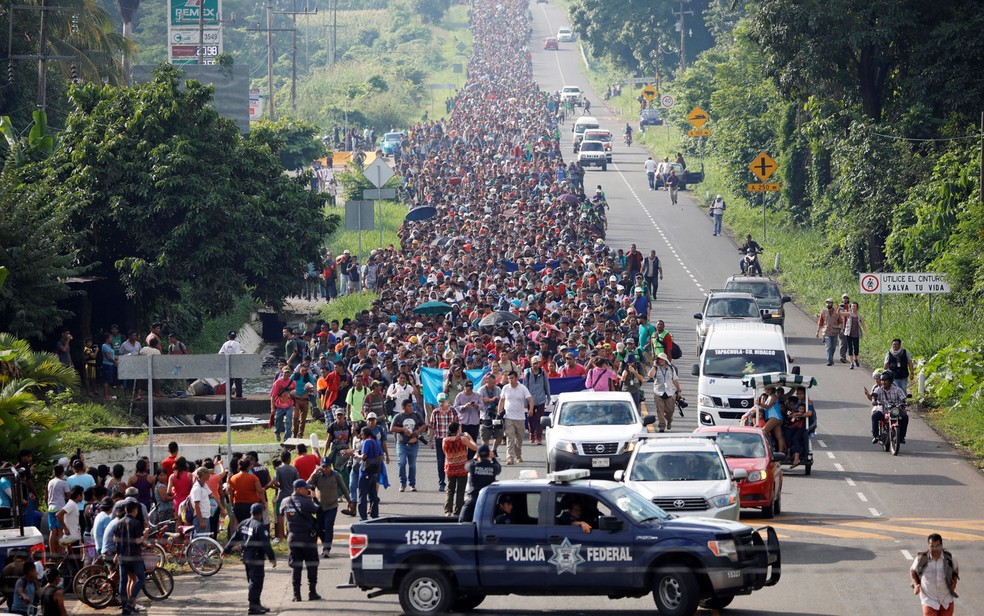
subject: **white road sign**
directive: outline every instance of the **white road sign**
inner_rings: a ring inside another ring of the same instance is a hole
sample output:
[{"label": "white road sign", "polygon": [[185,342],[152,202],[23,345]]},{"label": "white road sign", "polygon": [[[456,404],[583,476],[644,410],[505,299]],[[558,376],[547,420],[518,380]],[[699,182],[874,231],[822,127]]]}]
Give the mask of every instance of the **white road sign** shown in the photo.
[{"label": "white road sign", "polygon": [[[196,28],[172,28],[169,33],[169,39],[171,44],[182,45],[199,44],[199,30]],[[214,26],[210,26],[203,31],[205,45],[218,45],[221,41],[221,30]]]},{"label": "white road sign", "polygon": [[376,188],[382,188],[395,174],[391,167],[380,158],[376,158],[372,163],[365,168],[365,175]]},{"label": "white road sign", "polygon": [[675,106],[675,98],[671,95],[667,94],[660,97],[660,103],[662,107],[667,109],[671,108]]},{"label": "white road sign", "polygon": [[935,273],[863,273],[859,275],[860,292],[867,295],[880,294],[945,294],[950,292],[950,287],[942,275]]}]

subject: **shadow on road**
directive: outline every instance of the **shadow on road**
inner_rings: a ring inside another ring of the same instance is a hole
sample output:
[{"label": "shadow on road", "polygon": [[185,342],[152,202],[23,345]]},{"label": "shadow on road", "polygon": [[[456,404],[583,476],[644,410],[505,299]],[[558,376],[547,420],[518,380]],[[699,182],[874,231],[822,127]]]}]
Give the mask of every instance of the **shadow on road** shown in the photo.
[{"label": "shadow on road", "polygon": [[[870,561],[875,559],[875,553],[871,550],[862,548],[828,545],[821,543],[811,543],[787,540],[783,540],[781,544],[782,548],[782,561],[784,565],[818,565],[839,563],[847,561]],[[729,614],[737,613],[729,610]]]}]

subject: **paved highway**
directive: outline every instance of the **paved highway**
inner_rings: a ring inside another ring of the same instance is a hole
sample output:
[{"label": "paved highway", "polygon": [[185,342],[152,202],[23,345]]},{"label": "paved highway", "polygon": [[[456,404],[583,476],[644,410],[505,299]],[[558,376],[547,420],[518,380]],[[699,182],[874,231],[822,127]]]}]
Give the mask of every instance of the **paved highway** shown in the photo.
[{"label": "paved highway", "polygon": [[[812,477],[805,477],[800,469],[785,475],[782,516],[768,522],[747,509],[741,518],[751,525],[769,523],[779,529],[783,551],[783,576],[779,586],[737,599],[724,613],[733,615],[782,614],[787,616],[920,614],[918,604],[909,587],[907,569],[915,552],[924,549],[926,534],[939,531],[962,567],[958,615],[984,615],[984,588],[979,584],[984,556],[984,477],[917,418],[912,418],[907,443],[896,458],[869,444],[869,410],[861,390],[869,383],[870,370],[848,370],[846,365],[825,366],[812,315],[818,307],[804,307],[807,312],[790,307],[786,319],[791,352],[804,374],[815,375],[821,385],[815,391],[820,422]],[[688,374],[696,346],[693,315],[707,290],[720,286],[737,268],[737,251],[729,238],[712,237],[710,218],[683,192],[677,206],[670,206],[668,192],[649,192],[643,166],[648,153],[640,147],[625,148],[620,139],[624,123],[611,115],[585,79],[577,44],[561,43],[559,51],[542,51],[542,39],[568,23],[558,6],[531,3],[535,25],[532,47],[535,77],[543,88],[557,91],[564,85],[577,85],[586,90],[596,117],[615,134],[614,161],[607,172],[589,170],[584,186],[603,185],[611,204],[609,242],[624,249],[634,242],[645,253],[653,247],[662,259],[665,275],[654,311],[686,351],[679,363],[685,392],[695,403],[697,382]],[[368,600],[360,590],[334,588],[347,581],[349,566],[344,554],[346,518],[340,517],[334,558],[322,562],[319,587],[326,600],[318,603],[289,603],[289,572],[284,566],[268,573],[264,603],[280,614],[300,615],[323,611],[389,615],[401,613],[395,595]],[[240,567],[228,567],[212,580],[180,579],[173,599],[154,606],[154,614],[239,613],[245,610],[244,581]],[[474,613],[516,616],[539,614],[654,614],[652,598],[612,600],[603,598],[491,597]],[[400,493],[392,488],[381,493],[383,514],[440,514],[443,494],[437,492],[434,455],[426,450],[418,462],[418,493]],[[503,478],[516,478],[521,468],[545,469],[544,447],[525,447],[525,465],[505,467]],[[674,431],[689,431],[696,427],[694,404],[685,418],[674,421]],[[565,156],[571,156],[570,133],[565,132]],[[833,297],[855,289],[830,289]]]}]

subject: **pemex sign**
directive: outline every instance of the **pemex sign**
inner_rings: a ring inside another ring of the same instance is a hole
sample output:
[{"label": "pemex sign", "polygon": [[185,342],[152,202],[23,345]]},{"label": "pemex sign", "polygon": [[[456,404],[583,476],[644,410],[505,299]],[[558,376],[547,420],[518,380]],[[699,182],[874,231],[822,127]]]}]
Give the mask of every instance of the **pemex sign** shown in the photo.
[{"label": "pemex sign", "polygon": [[170,26],[197,27],[201,15],[206,26],[219,26],[220,20],[221,0],[169,0]]}]

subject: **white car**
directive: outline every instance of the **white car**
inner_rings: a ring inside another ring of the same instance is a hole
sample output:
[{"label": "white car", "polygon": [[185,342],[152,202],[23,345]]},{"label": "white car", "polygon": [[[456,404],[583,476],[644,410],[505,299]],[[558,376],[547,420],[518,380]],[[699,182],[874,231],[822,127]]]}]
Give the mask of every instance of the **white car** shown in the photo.
[{"label": "white car", "polygon": [[583,94],[583,93],[578,86],[564,86],[560,93],[560,97],[562,104],[569,100],[572,101],[575,106],[580,106]]},{"label": "white car", "polygon": [[608,154],[605,148],[605,144],[600,141],[593,141],[585,140],[580,143],[577,158],[578,162],[582,167],[595,166],[601,167],[602,171],[606,171],[608,162]]},{"label": "white car", "polygon": [[747,478],[747,469],[737,469],[731,471],[721,451],[712,438],[688,435],[675,436],[653,435],[638,441],[624,473],[616,473],[615,478],[645,497],[668,513],[677,515],[716,518],[738,521],[740,508],[739,489],[736,481]]},{"label": "white car", "polygon": [[558,29],[556,38],[561,42],[572,42],[574,39],[574,34],[571,28],[566,27],[562,27]]},{"label": "white car", "polygon": [[584,391],[559,394],[555,410],[541,421],[546,430],[545,438],[547,449],[547,472],[571,469],[589,469],[592,475],[611,478],[616,471],[626,467],[638,434],[655,421],[655,415],[641,416],[629,392],[603,392]]}]

